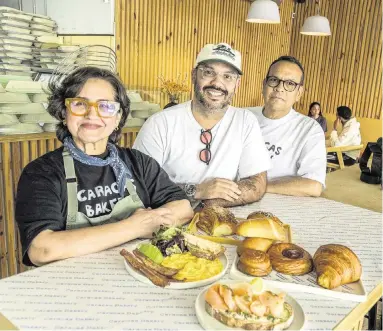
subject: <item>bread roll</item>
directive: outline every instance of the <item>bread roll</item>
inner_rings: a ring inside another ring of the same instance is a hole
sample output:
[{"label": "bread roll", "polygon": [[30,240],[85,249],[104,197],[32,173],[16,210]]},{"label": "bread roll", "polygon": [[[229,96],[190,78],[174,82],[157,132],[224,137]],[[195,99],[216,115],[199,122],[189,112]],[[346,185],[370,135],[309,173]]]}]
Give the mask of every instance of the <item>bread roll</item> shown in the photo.
[{"label": "bread roll", "polygon": [[219,206],[210,206],[212,207],[207,207],[201,210],[199,214],[199,220],[196,225],[200,229],[210,236],[227,236],[235,233],[236,227],[238,223],[233,213],[229,210]]},{"label": "bread roll", "polygon": [[238,255],[241,255],[244,249],[248,248],[249,249],[257,250],[265,252],[267,252],[267,251],[273,243],[274,242],[272,239],[262,238],[245,238],[239,246],[237,247],[237,251]]},{"label": "bread roll", "polygon": [[238,270],[252,276],[260,277],[268,275],[272,270],[272,269],[269,257],[266,253],[261,251],[248,249],[245,249],[239,259],[237,266]]},{"label": "bread roll", "polygon": [[242,222],[237,227],[237,234],[244,237],[257,237],[275,240],[282,241],[286,241],[286,235],[285,230],[282,223],[272,218],[265,218],[261,219],[254,219]]},{"label": "bread roll", "polygon": [[254,212],[249,214],[247,218],[248,220],[255,219],[259,219],[270,218],[274,220],[278,223],[282,225],[283,225],[283,222],[280,221],[278,217],[277,217],[273,214],[269,212],[260,211],[256,211]]}]

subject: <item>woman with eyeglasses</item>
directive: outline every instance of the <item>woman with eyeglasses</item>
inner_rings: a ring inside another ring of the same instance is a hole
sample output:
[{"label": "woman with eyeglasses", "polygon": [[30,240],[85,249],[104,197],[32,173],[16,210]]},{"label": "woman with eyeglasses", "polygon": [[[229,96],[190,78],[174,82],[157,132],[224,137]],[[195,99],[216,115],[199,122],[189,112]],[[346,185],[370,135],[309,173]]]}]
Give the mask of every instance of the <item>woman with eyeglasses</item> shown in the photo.
[{"label": "woman with eyeglasses", "polygon": [[57,126],[56,134],[63,146],[34,160],[23,171],[18,184],[16,207],[16,219],[19,228],[23,251],[23,263],[27,265],[41,265],[54,261],[95,252],[114,247],[136,238],[150,236],[161,224],[172,225],[185,223],[193,216],[193,212],[184,192],[171,181],[155,160],[135,150],[119,147],[117,143],[128,116],[130,103],[123,85],[114,74],[106,70],[93,67],[87,67],[78,69],[66,77],[59,86],[50,85],[51,93],[47,111],[60,122]]},{"label": "woman with eyeglasses", "polygon": [[322,114],[321,107],[319,102],[314,102],[310,104],[308,116],[314,119],[319,123],[322,128],[324,132],[327,132],[327,123],[326,119]]}]

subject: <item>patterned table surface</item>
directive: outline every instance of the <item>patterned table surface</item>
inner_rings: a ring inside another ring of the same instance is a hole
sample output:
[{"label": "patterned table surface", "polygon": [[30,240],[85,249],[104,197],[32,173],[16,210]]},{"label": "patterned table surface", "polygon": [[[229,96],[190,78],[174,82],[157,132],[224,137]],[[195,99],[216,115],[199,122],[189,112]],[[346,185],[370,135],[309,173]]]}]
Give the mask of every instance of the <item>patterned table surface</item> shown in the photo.
[{"label": "patterned table surface", "polygon": [[[119,253],[120,248],[115,248],[107,251],[54,263],[0,281],[0,312],[17,327],[24,330],[68,329],[169,330],[200,330],[194,309],[195,298],[203,288],[184,290],[169,290],[148,286],[133,279],[125,270],[123,260]],[[246,217],[251,211],[260,210],[272,212],[284,222],[290,224],[293,232],[293,242],[300,245],[313,254],[320,245],[331,243],[337,243],[346,245],[354,250],[361,260],[363,268],[363,282],[368,294],[382,281],[382,214],[320,198],[311,198],[291,197],[267,194],[262,201],[246,206],[232,209],[237,217]],[[288,292],[302,305],[306,318],[305,329],[314,330],[333,329],[358,303],[298,292]],[[235,253],[235,248],[228,246],[228,255],[231,263]]]}]

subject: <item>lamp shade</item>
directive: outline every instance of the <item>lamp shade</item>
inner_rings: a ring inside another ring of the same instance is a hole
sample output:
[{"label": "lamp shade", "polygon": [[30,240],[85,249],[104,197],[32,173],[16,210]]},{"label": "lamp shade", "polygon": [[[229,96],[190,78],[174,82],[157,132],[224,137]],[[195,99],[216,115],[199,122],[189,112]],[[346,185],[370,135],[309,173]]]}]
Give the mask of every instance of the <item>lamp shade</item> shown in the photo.
[{"label": "lamp shade", "polygon": [[276,24],[280,23],[279,9],[277,4],[271,0],[256,0],[251,4],[246,21],[252,23],[267,23]]},{"label": "lamp shade", "polygon": [[326,17],[317,15],[316,16],[312,16],[307,18],[304,23],[300,31],[300,33],[306,35],[323,36],[327,36],[331,35],[330,25],[328,20]]}]

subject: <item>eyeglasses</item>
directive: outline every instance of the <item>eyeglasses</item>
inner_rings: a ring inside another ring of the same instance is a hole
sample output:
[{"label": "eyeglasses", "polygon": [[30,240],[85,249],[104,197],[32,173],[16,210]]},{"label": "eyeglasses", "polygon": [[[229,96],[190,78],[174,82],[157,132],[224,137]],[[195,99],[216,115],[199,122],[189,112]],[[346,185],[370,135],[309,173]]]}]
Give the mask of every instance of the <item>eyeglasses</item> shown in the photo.
[{"label": "eyeglasses", "polygon": [[72,115],[77,116],[84,116],[88,115],[92,105],[96,110],[98,116],[102,118],[109,118],[114,116],[120,109],[120,103],[112,101],[104,100],[93,102],[87,100],[82,98],[65,98],[65,104],[68,109]]},{"label": "eyeglasses", "polygon": [[280,82],[283,82],[283,86],[286,92],[293,92],[296,88],[298,86],[302,84],[298,83],[297,83],[291,80],[283,80],[278,78],[274,76],[267,76],[266,79],[266,84],[270,87],[274,88],[279,86]]},{"label": "eyeglasses", "polygon": [[218,76],[217,75],[221,76],[225,83],[231,83],[237,80],[238,78],[238,74],[232,73],[218,73],[211,69],[203,67],[198,67],[198,71],[199,69],[202,73],[202,77],[205,79],[214,79]]},{"label": "eyeglasses", "polygon": [[211,153],[210,146],[212,139],[212,134],[210,129],[206,130],[201,129],[200,141],[204,144],[206,145],[206,147],[200,151],[199,157],[202,162],[206,163],[206,165],[209,165],[211,158]]}]

